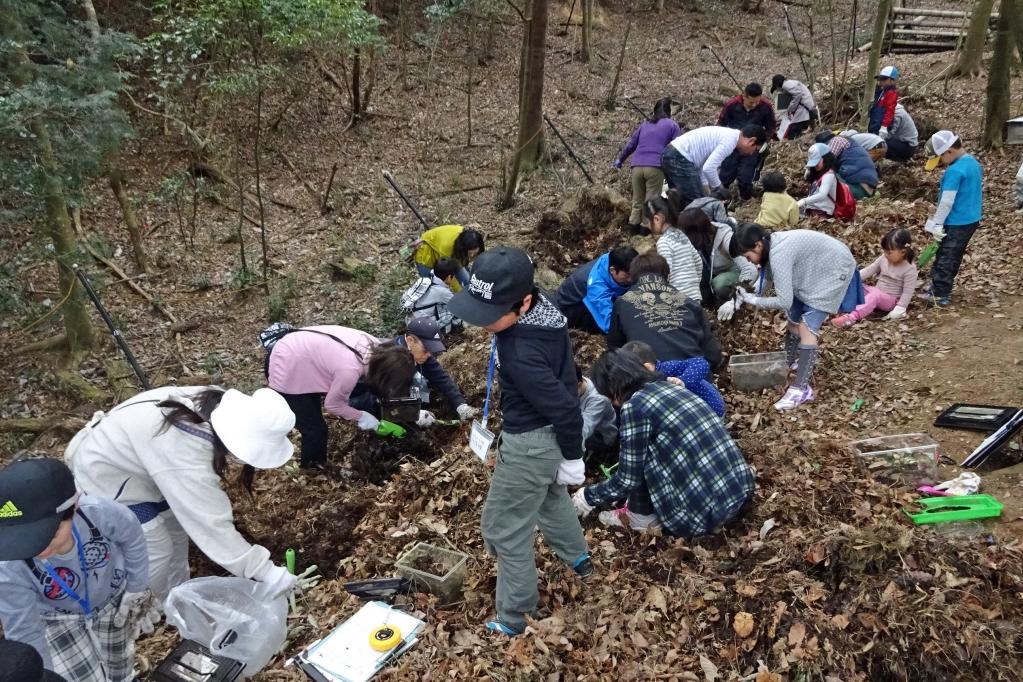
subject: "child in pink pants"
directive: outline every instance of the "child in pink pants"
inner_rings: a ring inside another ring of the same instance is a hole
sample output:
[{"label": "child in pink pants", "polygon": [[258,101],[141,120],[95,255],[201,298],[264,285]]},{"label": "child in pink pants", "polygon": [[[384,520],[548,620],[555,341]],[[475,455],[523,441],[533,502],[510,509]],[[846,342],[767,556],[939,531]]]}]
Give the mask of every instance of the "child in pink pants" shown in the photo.
[{"label": "child in pink pants", "polygon": [[903,228],[896,228],[891,230],[882,237],[881,244],[884,253],[868,266],[860,270],[860,275],[865,283],[869,277],[879,276],[875,286],[865,285],[865,302],[848,314],[834,317],[831,323],[837,327],[848,327],[865,318],[876,310],[888,312],[884,319],[889,320],[897,320],[905,317],[907,308],[917,284],[918,269],[914,261],[916,255],[911,243],[912,239],[909,231]]}]

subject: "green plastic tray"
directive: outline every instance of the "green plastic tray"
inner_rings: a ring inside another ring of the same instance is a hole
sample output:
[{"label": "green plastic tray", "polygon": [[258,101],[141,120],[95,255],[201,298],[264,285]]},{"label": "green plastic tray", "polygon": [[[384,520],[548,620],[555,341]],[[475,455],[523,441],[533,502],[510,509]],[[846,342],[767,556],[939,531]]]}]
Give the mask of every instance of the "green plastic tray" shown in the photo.
[{"label": "green plastic tray", "polygon": [[916,501],[923,510],[917,513],[912,513],[908,510],[903,510],[916,525],[979,519],[1000,516],[1004,506],[991,495],[983,494],[978,495],[954,496],[923,498]]}]

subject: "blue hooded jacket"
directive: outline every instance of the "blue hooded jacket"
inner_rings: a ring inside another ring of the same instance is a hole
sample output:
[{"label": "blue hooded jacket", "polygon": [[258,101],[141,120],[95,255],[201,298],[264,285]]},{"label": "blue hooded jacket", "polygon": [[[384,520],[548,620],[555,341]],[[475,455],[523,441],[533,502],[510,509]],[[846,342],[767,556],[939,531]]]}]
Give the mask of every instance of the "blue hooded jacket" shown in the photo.
[{"label": "blue hooded jacket", "polygon": [[560,309],[583,302],[599,328],[606,334],[609,330],[613,305],[614,301],[629,289],[614,281],[609,271],[609,252],[580,267],[567,278],[559,289],[556,302]]}]

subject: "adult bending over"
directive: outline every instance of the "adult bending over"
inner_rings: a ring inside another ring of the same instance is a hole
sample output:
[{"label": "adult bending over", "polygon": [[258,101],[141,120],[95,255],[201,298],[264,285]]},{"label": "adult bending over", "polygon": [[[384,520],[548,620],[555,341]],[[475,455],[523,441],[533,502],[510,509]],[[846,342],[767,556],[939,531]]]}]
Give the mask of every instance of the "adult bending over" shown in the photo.
[{"label": "adult bending over", "polygon": [[150,588],[162,603],[171,588],[189,579],[188,548],[189,538],[210,559],[234,575],[272,584],[277,591],[294,586],[296,580],[284,567],[273,565],[268,549],[249,543],[234,526],[231,502],[223,486],[229,470],[229,453],[245,463],[238,479],[250,493],[255,470],[281,467],[294,453],[288,435],[296,421],[284,398],[271,389],[259,389],[250,396],[233,389],[206,387],[165,387],[146,391],[122,403],[106,413],[98,412],[65,448],[65,458],[81,489],[93,497],[114,500],[128,507],[142,524],[149,560]]},{"label": "adult bending over", "polygon": [[579,516],[586,516],[596,507],[627,499],[627,507],[599,514],[600,523],[611,526],[627,526],[642,532],[658,526],[670,534],[688,539],[714,532],[739,515],[754,492],[754,473],[722,422],[702,400],[688,391],[664,381],[662,376],[645,368],[636,356],[624,350],[612,350],[599,357],[591,371],[591,377],[597,389],[619,407],[621,416],[619,466],[611,478],[601,483],[580,488],[572,497]]},{"label": "adult bending over", "polygon": [[359,330],[333,325],[298,328],[279,338],[267,351],[265,369],[270,387],[280,392],[295,414],[297,428],[302,436],[300,467],[321,470],[326,467],[328,428],[323,416],[323,408],[335,417],[355,422],[361,430],[376,431],[380,425],[379,416],[351,404],[352,395],[361,381],[365,389],[382,400],[408,396],[415,371],[415,360],[410,349],[378,338]]},{"label": "adult bending over", "polygon": [[721,166],[736,149],[743,156],[753,155],[766,140],[766,132],[762,126],[750,124],[739,130],[717,126],[708,126],[689,131],[674,139],[665,149],[661,157],[661,166],[668,184],[680,193],[680,206],[684,206],[697,199],[709,194],[717,198],[726,199],[731,195],[722,184],[720,176]]},{"label": "adult bending over", "polygon": [[[810,381],[818,350],[818,339],[821,327],[828,316],[840,312],[850,312],[864,302],[864,293],[855,260],[847,246],[833,237],[816,231],[800,229],[769,233],[758,224],[741,224],[733,237],[730,249],[734,256],[743,255],[761,268],[760,286],[756,296],[739,288],[738,293],[743,302],[761,308],[786,310],[788,322],[785,343],[787,363],[796,367],[795,379],[774,407],[779,411],[791,410],[806,402],[813,400],[815,395]],[[775,292],[773,297],[765,297],[764,281],[772,279]]]},{"label": "adult bending over", "polygon": [[621,168],[625,160],[631,158],[632,208],[628,225],[632,234],[647,234],[641,224],[644,202],[660,195],[664,180],[664,175],[661,169],[661,154],[667,145],[680,134],[680,127],[671,117],[671,97],[665,97],[656,102],[652,116],[638,127],[613,164],[615,168]]},{"label": "adult bending over", "polygon": [[630,283],[629,266],[638,253],[632,246],[619,246],[576,269],[560,286],[555,297],[555,303],[567,320],[568,327],[594,334],[606,334],[609,327],[613,302],[626,291]]}]

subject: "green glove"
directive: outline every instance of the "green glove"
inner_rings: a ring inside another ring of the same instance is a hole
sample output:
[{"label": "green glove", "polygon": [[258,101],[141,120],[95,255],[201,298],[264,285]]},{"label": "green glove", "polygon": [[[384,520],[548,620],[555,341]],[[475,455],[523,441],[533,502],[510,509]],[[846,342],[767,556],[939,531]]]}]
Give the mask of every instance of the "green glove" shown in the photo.
[{"label": "green glove", "polygon": [[404,438],[406,434],[406,429],[399,425],[385,420],[381,420],[375,434],[379,436],[384,437]]}]

